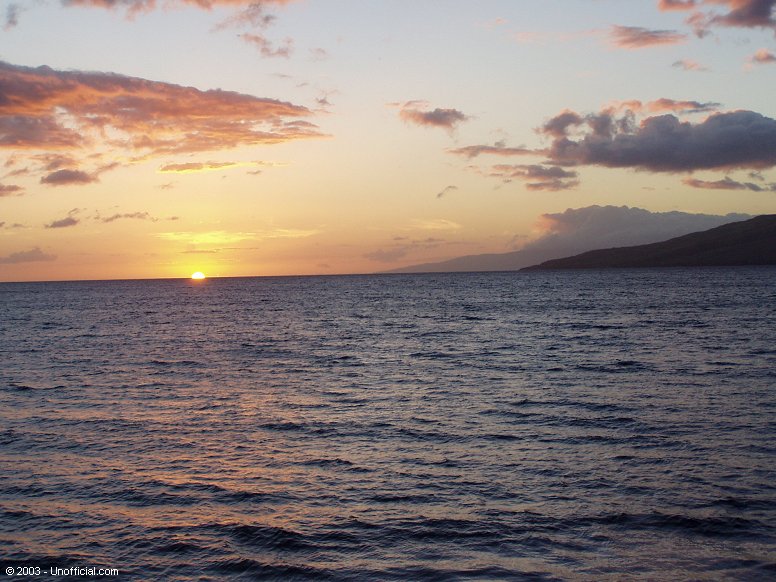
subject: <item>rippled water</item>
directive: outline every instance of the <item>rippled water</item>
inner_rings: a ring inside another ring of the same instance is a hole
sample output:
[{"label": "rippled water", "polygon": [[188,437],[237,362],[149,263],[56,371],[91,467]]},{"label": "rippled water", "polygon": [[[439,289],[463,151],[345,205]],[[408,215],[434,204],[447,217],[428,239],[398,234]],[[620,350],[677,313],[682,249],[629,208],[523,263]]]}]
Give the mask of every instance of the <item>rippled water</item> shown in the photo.
[{"label": "rippled water", "polygon": [[231,279],[15,284],[0,284],[0,556],[4,566],[116,567],[125,580],[217,580],[230,579],[399,580],[531,579],[542,580],[758,580],[776,577],[776,269],[723,269]]}]

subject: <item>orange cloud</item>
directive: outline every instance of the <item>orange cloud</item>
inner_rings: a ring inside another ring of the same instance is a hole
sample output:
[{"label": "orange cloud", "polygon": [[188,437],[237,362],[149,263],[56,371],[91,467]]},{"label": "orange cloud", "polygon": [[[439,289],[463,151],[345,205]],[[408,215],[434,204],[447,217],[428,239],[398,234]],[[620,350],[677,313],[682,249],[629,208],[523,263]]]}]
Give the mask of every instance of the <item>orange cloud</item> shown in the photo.
[{"label": "orange cloud", "polygon": [[[140,159],[154,156],[222,150],[236,147],[275,144],[297,139],[322,136],[316,125],[298,118],[313,115],[307,108],[286,102],[222,90],[205,90],[108,73],[56,71],[48,67],[28,68],[0,62],[0,83],[3,88],[3,101],[0,105],[0,148],[47,151],[44,155],[51,162],[46,171],[58,170],[63,165],[75,165],[71,156],[87,154],[87,150],[109,149],[114,152],[123,150]],[[53,154],[51,150],[67,150],[67,154]],[[46,162],[38,153],[36,159]]]},{"label": "orange cloud", "polygon": [[763,48],[757,51],[750,57],[749,62],[756,64],[769,64],[776,63],[776,55]]},{"label": "orange cloud", "polygon": [[620,101],[613,102],[610,109],[619,111],[628,110],[635,112],[659,113],[663,112],[684,113],[695,113],[715,111],[720,107],[720,103],[710,102],[702,102],[691,100],[677,100],[665,98],[661,98],[656,100],[644,103],[638,100]]}]

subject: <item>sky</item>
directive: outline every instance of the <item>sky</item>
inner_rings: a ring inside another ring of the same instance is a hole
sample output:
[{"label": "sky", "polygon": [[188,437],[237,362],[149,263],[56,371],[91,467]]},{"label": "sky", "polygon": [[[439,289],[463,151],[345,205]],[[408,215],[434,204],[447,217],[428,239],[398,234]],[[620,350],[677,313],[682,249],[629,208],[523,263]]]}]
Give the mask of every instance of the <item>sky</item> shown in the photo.
[{"label": "sky", "polygon": [[368,273],[473,254],[515,251],[547,235],[565,210],[627,205],[650,213],[776,214],[776,0],[208,0],[0,0],[0,281],[111,279],[186,277],[198,270],[210,276],[239,276]]}]

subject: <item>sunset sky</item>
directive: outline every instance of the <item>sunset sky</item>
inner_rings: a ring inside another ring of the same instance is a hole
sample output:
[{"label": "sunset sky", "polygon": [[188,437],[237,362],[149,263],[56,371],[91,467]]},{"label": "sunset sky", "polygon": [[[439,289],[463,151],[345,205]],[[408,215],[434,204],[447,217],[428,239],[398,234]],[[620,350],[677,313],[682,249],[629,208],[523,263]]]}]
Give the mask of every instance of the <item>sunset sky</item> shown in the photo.
[{"label": "sunset sky", "polygon": [[210,276],[365,273],[470,254],[515,251],[553,226],[544,215],[595,205],[625,205],[660,212],[776,214],[776,0],[15,0],[0,3],[0,281],[184,277],[198,270]]}]

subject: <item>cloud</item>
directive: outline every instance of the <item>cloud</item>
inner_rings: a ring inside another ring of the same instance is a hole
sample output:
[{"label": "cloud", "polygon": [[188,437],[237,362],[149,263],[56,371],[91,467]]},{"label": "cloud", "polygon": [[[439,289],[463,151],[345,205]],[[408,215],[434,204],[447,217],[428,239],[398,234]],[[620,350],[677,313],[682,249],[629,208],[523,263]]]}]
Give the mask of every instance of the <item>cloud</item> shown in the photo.
[{"label": "cloud", "polygon": [[730,214],[723,216],[674,212],[653,212],[636,208],[597,205],[578,209],[568,209],[564,212],[543,214],[536,224],[538,235],[535,239],[524,246],[522,250],[543,251],[549,256],[562,256],[599,248],[606,248],[644,244],[665,240],[693,232],[700,231],[751,217],[743,214]]},{"label": "cloud", "polygon": [[108,217],[99,217],[97,218],[100,222],[105,223],[110,223],[122,219],[127,219],[148,220],[156,223],[158,219],[153,217],[147,212],[134,212],[132,213],[119,213],[112,215]]},{"label": "cloud", "polygon": [[773,11],[776,0],[713,0],[713,2],[706,0],[706,4],[713,3],[727,6],[729,12],[721,15],[715,14],[711,16],[708,22],[712,25],[718,25],[732,27],[749,27],[772,28],[776,27],[776,21],[773,16]]},{"label": "cloud", "polygon": [[685,59],[674,62],[672,65],[672,67],[681,69],[687,71],[693,71],[704,72],[709,70],[702,65],[695,61],[688,59]]},{"label": "cloud", "polygon": [[[615,101],[604,108],[604,112],[612,113],[616,111],[629,111],[639,113],[660,113],[664,112],[681,113],[696,113],[717,111],[722,104],[714,102],[703,102],[692,100],[677,100],[666,98],[660,98],[658,99],[644,103],[638,100]],[[561,130],[561,134],[565,131],[568,126],[574,124],[580,124],[581,118],[578,114],[571,112],[564,112],[557,117],[559,117],[571,115],[570,122],[562,126]],[[553,135],[560,135],[557,131],[557,122],[551,127]]]},{"label": "cloud", "polygon": [[17,185],[6,185],[0,184],[0,197],[19,196],[25,189]]},{"label": "cloud", "polygon": [[776,165],[776,120],[751,111],[737,111],[713,114],[698,123],[682,121],[672,114],[648,117],[637,124],[634,113],[630,111],[619,117],[610,110],[585,116],[566,111],[547,122],[539,131],[553,139],[547,154],[552,163],[563,166],[574,165],[593,165],[616,168],[629,168],[657,172],[683,172],[703,169],[768,168]]},{"label": "cloud", "polygon": [[64,228],[74,226],[80,223],[80,219],[76,217],[80,210],[81,209],[75,208],[69,212],[67,216],[61,219],[54,221],[44,226],[48,229]]},{"label": "cloud", "polygon": [[29,68],[0,62],[0,82],[3,88],[3,114],[0,118],[0,148],[11,148],[17,152],[27,150],[66,151],[68,155],[101,148],[129,150],[137,159],[153,156],[221,150],[243,146],[275,144],[298,139],[322,136],[316,126],[298,118],[312,115],[307,108],[286,102],[216,89],[205,91],[194,88],[107,73],[57,71],[47,67]]},{"label": "cloud", "polygon": [[240,35],[243,40],[258,49],[262,57],[270,58],[275,57],[289,58],[293,50],[293,40],[289,38],[284,39],[283,44],[279,47],[275,48],[273,44],[265,36],[249,33],[245,33]]},{"label": "cloud", "polygon": [[6,9],[5,21],[4,30],[10,30],[18,25],[19,16],[22,10],[22,8],[19,4],[15,3],[10,3]]},{"label": "cloud", "polygon": [[248,233],[244,232],[213,231],[201,232],[174,232],[158,233],[157,237],[167,240],[187,243],[193,245],[213,245],[222,246],[248,240],[261,240],[306,238],[320,233],[319,229],[272,228]]},{"label": "cloud", "polygon": [[776,183],[766,184],[762,185],[751,182],[740,182],[732,179],[727,176],[723,179],[712,181],[708,181],[692,178],[686,178],[682,180],[683,183],[694,188],[718,190],[746,190],[758,192],[769,191],[776,191]]},{"label": "cloud", "polygon": [[503,156],[513,156],[534,155],[538,154],[536,150],[523,147],[508,147],[502,142],[498,142],[493,145],[473,145],[447,150],[450,153],[467,157],[471,159],[483,154]]},{"label": "cloud", "polygon": [[436,108],[432,110],[428,110],[429,104],[423,101],[408,101],[402,105],[399,114],[400,118],[406,122],[426,127],[437,127],[452,130],[459,124],[469,119],[469,117],[457,109],[450,109]]},{"label": "cloud", "polygon": [[230,168],[233,168],[241,164],[234,162],[189,162],[185,163],[173,163],[167,164],[159,168],[158,173],[194,173],[219,170]]},{"label": "cloud", "polygon": [[[773,13],[776,0],[660,0],[658,4],[659,9],[663,11],[674,10],[693,10],[692,14],[687,18],[686,22],[693,27],[697,36],[702,37],[707,35],[712,27],[718,26],[727,27],[758,28],[768,28],[776,30],[776,20]],[[699,7],[708,5],[721,6],[727,11],[720,12],[716,10],[702,11]]]},{"label": "cloud", "polygon": [[[294,0],[166,0],[165,5],[170,6],[188,6],[208,10],[221,6],[234,7],[245,6],[246,19],[252,17],[251,15],[262,14],[262,10],[265,5],[284,5]],[[61,0],[64,6],[71,6],[101,8],[109,9],[124,8],[131,15],[156,9],[159,4],[156,0]]]},{"label": "cloud", "polygon": [[77,185],[84,185],[98,181],[96,177],[80,170],[62,169],[48,174],[40,179],[40,183],[54,186]]},{"label": "cloud", "polygon": [[462,228],[460,224],[444,219],[416,219],[411,222],[411,228],[415,229],[436,231],[447,230],[456,230]]},{"label": "cloud", "polygon": [[57,256],[44,253],[38,246],[30,250],[13,253],[6,256],[0,257],[0,264],[16,264],[32,262],[39,262],[56,260]]},{"label": "cloud", "polygon": [[658,6],[661,11],[665,11],[688,10],[694,8],[696,4],[696,0],[659,0]]},{"label": "cloud", "polygon": [[762,48],[757,51],[749,58],[749,62],[753,64],[771,64],[776,63],[776,55],[770,52],[766,49]]},{"label": "cloud", "polygon": [[564,169],[558,166],[528,165],[513,165],[499,164],[492,167],[490,176],[499,178],[506,183],[510,182],[515,178],[526,182],[526,189],[533,191],[558,191],[572,189],[578,185],[577,172]]},{"label": "cloud", "polygon": [[677,44],[686,41],[686,35],[673,30],[652,30],[640,27],[623,26],[615,25],[610,30],[610,40],[616,47],[627,49],[638,49],[656,46]]},{"label": "cloud", "polygon": [[457,191],[459,189],[457,186],[453,185],[449,185],[436,194],[436,198],[440,199],[441,198],[442,198],[449,193],[453,191]]}]

